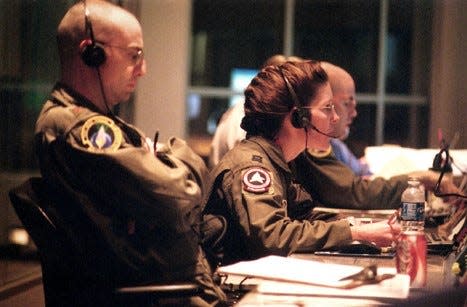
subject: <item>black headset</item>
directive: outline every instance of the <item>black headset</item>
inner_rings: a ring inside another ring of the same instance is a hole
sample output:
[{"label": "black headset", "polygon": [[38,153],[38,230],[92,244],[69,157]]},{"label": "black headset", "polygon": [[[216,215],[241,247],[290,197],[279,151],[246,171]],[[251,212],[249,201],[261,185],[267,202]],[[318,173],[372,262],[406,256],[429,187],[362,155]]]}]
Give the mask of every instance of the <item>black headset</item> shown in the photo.
[{"label": "black headset", "polygon": [[302,128],[306,129],[310,126],[311,122],[311,118],[312,114],[311,115],[310,109],[303,107],[300,103],[295,91],[289,81],[286,77],[281,67],[279,67],[280,72],[286,84],[289,93],[294,103],[294,107],[293,111],[291,115],[291,122],[294,127],[298,129]]},{"label": "black headset", "polygon": [[106,55],[102,45],[95,41],[95,38],[93,32],[92,24],[89,16],[89,12],[86,5],[86,1],[83,1],[84,8],[85,26],[85,31],[89,36],[92,44],[85,46],[81,53],[81,57],[84,63],[89,66],[97,68],[104,63],[106,59]]},{"label": "black headset", "polygon": [[105,105],[111,117],[115,118],[113,113],[108,104],[103,85],[101,74],[98,68],[104,63],[106,59],[106,55],[102,44],[96,42],[93,31],[91,20],[89,16],[89,12],[86,5],[86,1],[84,0],[83,3],[84,8],[85,26],[85,30],[86,34],[88,34],[92,44],[85,46],[81,53],[81,57],[83,61],[87,66],[95,68],[97,72],[99,83],[100,88]]}]

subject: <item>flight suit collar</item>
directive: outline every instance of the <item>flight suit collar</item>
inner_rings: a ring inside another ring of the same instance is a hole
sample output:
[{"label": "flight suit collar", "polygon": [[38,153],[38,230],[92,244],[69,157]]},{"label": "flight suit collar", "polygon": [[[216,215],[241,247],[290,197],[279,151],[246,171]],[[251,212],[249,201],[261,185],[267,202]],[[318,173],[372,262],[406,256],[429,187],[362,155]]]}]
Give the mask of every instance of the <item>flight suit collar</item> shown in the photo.
[{"label": "flight suit collar", "polygon": [[307,154],[317,158],[322,158],[330,156],[332,153],[332,147],[330,146],[325,150],[321,150],[310,148],[309,147],[306,151]]},{"label": "flight suit collar", "polygon": [[[97,113],[101,113],[99,109],[90,101],[85,97],[71,88],[65,84],[58,81],[55,85],[51,95],[55,102],[67,107],[74,105],[82,106],[92,111]],[[107,114],[102,114],[105,115]]]},{"label": "flight suit collar", "polygon": [[291,173],[291,171],[287,163],[284,158],[282,151],[273,141],[258,136],[248,137],[248,141],[254,142],[255,143],[261,147],[265,153],[278,167],[282,168],[285,172],[290,173]]}]

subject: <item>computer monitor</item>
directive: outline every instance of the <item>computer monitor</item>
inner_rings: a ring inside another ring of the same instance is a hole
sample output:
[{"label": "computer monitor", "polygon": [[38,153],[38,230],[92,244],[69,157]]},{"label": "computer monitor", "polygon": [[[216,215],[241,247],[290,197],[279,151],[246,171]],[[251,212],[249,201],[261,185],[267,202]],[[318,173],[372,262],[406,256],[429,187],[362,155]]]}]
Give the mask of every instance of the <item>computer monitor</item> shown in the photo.
[{"label": "computer monitor", "polygon": [[240,68],[232,68],[230,76],[230,89],[235,92],[240,93],[231,97],[229,102],[229,106],[234,106],[238,102],[243,100],[243,92],[248,85],[258,72],[258,69]]}]

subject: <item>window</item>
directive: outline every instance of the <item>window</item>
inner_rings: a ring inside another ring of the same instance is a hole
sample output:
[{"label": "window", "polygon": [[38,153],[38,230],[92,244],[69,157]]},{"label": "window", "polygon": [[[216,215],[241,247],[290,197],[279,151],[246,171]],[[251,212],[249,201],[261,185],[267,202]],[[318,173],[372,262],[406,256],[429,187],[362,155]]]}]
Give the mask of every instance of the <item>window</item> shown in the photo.
[{"label": "window", "polygon": [[0,98],[1,102],[0,109],[3,119],[0,123],[0,164],[2,170],[31,169],[36,167],[32,150],[34,124],[43,102],[58,76],[57,55],[54,32],[61,16],[72,1],[50,1],[2,1],[1,7],[2,21],[4,26],[0,27],[0,54],[2,59],[0,67]]},{"label": "window", "polygon": [[397,143],[405,146],[422,147],[427,145],[427,125],[421,124],[428,122],[428,91],[431,36],[432,1],[312,0],[219,1],[195,0],[193,4],[192,51],[190,97],[197,97],[197,115],[189,117],[189,135],[209,138],[213,132],[212,126],[229,106],[229,98],[239,93],[228,87],[232,71],[237,68],[258,69],[269,56],[278,53],[328,61],[343,67],[353,75],[356,83],[359,115],[354,122],[348,143],[357,154],[362,155],[365,146],[386,143]]}]

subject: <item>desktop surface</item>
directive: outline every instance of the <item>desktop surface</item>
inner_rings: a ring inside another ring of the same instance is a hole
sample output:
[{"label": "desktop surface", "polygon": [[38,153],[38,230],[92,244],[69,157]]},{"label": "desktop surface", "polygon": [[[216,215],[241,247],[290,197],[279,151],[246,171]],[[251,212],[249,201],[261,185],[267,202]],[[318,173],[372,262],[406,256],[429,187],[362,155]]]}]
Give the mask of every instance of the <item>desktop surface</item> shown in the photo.
[{"label": "desktop surface", "polygon": [[[378,306],[382,305],[397,306],[434,306],[438,307],[445,306],[467,306],[467,275],[460,278],[452,272],[452,265],[458,256],[456,251],[444,254],[427,254],[427,282],[424,288],[411,288],[407,299],[385,299],[363,298],[336,297],[309,295],[267,294],[261,293],[254,289],[246,294],[235,306]],[[344,255],[338,256],[321,253],[297,253],[290,256],[295,258],[318,261],[326,263],[353,265],[364,267],[375,264],[379,267],[395,268],[395,257],[372,257],[368,255],[364,257],[357,255]],[[383,218],[394,211],[363,212],[351,211],[345,213],[360,218]]]},{"label": "desktop surface", "polygon": [[[455,275],[451,271],[451,266],[455,256],[453,253],[448,256],[434,255],[428,255],[427,260],[427,267],[428,275],[426,287],[420,288],[411,288],[407,299],[399,300],[393,299],[358,298],[317,296],[301,295],[266,294],[253,290],[246,294],[235,306],[315,306],[319,305],[330,306],[375,306],[379,305],[402,306],[466,306],[467,289],[467,285],[457,285],[457,280]],[[395,267],[395,259],[362,257],[343,257],[327,256],[311,254],[293,254],[291,257],[310,260],[321,261],[324,263],[335,263],[351,265],[357,265],[363,267],[373,264],[382,267]]]}]

